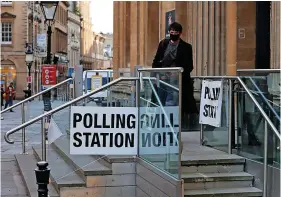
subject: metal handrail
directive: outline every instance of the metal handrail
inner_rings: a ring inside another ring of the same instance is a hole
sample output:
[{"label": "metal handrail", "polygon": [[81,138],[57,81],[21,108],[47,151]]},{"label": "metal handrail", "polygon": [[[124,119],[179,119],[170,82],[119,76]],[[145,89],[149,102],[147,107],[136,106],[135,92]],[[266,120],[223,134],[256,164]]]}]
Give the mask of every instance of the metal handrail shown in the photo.
[{"label": "metal handrail", "polygon": [[5,133],[4,138],[7,143],[12,144],[15,142],[11,140],[10,141],[9,136],[17,131],[24,128],[40,120],[41,119],[51,115],[61,110],[86,98],[103,90],[121,81],[130,81],[135,80],[135,81],[139,79],[138,77],[124,77],[120,78],[119,78],[111,82],[110,82],[103,86],[93,91],[83,95],[68,102],[58,107],[39,116],[26,122],[25,123],[14,128]]},{"label": "metal handrail", "polygon": [[[175,90],[175,91],[179,91],[179,88],[176,87],[165,82],[161,80],[159,80],[160,84],[161,82],[162,84],[167,86]],[[157,78],[155,77],[141,77],[146,80],[152,79],[153,80],[157,80]]]},{"label": "metal handrail", "polygon": [[145,71],[150,72],[169,72],[174,71],[183,72],[184,69],[181,67],[170,67],[166,68],[144,68],[136,69],[140,72],[147,72]]},{"label": "metal handrail", "polygon": [[237,79],[237,76],[191,76],[192,79]]},{"label": "metal handrail", "polygon": [[237,69],[237,73],[247,72],[260,73],[280,73],[281,71],[281,69]]},{"label": "metal handrail", "polygon": [[279,139],[281,142],[281,136],[277,129],[276,129],[274,125],[270,119],[264,111],[262,107],[260,105],[256,100],[251,92],[247,87],[246,85],[240,77],[237,77],[237,79],[243,87],[257,107],[264,118],[267,122],[267,125],[268,123],[275,134]]},{"label": "metal handrail", "polygon": [[32,96],[17,103],[12,106],[9,107],[1,111],[0,110],[0,114],[4,113],[14,108],[31,100],[51,90],[64,84],[65,83],[73,80],[73,78],[68,78],[70,79],[67,79],[51,87],[36,94]]},{"label": "metal handrail", "polygon": [[142,97],[140,97],[141,100],[145,100],[144,101],[149,103],[155,106],[160,107],[160,106]]},{"label": "metal handrail", "polygon": [[266,104],[270,109],[278,120],[280,121],[280,117],[269,103],[267,97],[266,99],[264,95],[256,84],[250,76],[249,78],[251,82],[258,91],[258,92],[262,98],[265,102]]}]

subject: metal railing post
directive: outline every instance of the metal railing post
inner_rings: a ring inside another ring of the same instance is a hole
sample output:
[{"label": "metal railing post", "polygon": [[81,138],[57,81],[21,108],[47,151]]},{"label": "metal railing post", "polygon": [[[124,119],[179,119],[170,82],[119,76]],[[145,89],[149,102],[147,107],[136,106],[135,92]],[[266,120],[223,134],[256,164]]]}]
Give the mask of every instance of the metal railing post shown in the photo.
[{"label": "metal railing post", "polygon": [[46,161],[46,133],[45,122],[46,118],[44,117],[42,117],[41,122],[42,138],[42,161]]},{"label": "metal railing post", "polygon": [[[138,79],[136,82],[136,93],[135,95],[136,107],[138,111],[138,117],[140,117],[140,82]],[[139,135],[138,140],[137,155],[139,157],[140,142],[139,138],[140,140],[140,124],[138,124],[138,137]]]},{"label": "metal railing post", "polygon": [[232,103],[233,97],[233,90],[232,92],[233,86],[232,79],[230,79],[228,80],[229,84],[229,87],[228,102],[229,107],[227,108],[229,108],[228,113],[228,121],[229,119],[228,126],[228,153],[231,154],[232,154],[232,131],[233,133],[232,128],[232,124],[233,116],[232,118],[233,112],[232,114],[233,107]]},{"label": "metal railing post", "polygon": [[[76,85],[75,79],[76,75],[75,77],[75,73],[72,78],[73,78],[72,85],[73,83],[73,94],[72,99],[75,99],[76,97],[76,89],[75,91],[76,86],[75,83]],[[70,86],[69,85],[69,87],[70,87]]]},{"label": "metal railing post", "polygon": [[264,145],[264,160],[263,169],[264,167],[263,172],[264,170],[263,175],[263,197],[266,197],[267,195],[267,165],[268,161],[267,159],[268,153],[267,155],[268,151],[268,125],[266,119],[265,121],[265,128]]},{"label": "metal railing post", "polygon": [[178,177],[179,175],[178,179],[181,179],[181,155],[183,148],[182,140],[181,139],[182,123],[182,113],[183,115],[182,110],[183,112],[182,107],[182,73],[181,71],[177,73],[179,73],[179,121],[178,119],[179,123],[179,128],[178,143],[179,141],[178,146],[179,146],[178,163]]},{"label": "metal railing post", "polygon": [[203,124],[200,124],[200,145],[203,145],[203,141],[204,143],[203,138]]},{"label": "metal railing post", "polygon": [[[26,150],[25,143],[26,139],[24,138],[26,137],[25,134],[25,128],[22,128],[22,154],[26,154]],[[25,105],[23,102],[21,105],[22,122],[23,125],[25,122]]]}]

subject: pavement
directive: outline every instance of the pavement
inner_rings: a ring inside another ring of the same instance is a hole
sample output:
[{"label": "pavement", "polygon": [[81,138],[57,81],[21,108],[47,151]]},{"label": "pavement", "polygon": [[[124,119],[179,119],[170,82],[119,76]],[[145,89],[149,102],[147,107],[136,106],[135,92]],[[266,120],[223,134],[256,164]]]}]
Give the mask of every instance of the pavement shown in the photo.
[{"label": "pavement", "polygon": [[[9,111],[1,115],[5,119],[1,121],[1,197],[27,197],[27,191],[25,187],[18,168],[14,155],[22,153],[22,133],[23,132],[19,131],[11,135],[10,138],[15,141],[14,144],[8,144],[4,139],[4,134],[11,129],[15,127],[20,125],[22,121],[21,107],[19,106],[14,108],[14,112],[9,112]],[[26,148],[27,152],[31,153],[31,149],[33,145],[41,144],[41,125],[40,120],[34,124],[26,128]],[[43,113],[43,102],[35,100],[27,104],[25,111],[26,121],[30,120],[35,117]],[[53,117],[62,131],[64,127],[69,127],[69,116],[64,116],[69,113],[69,107],[59,112]],[[56,101],[51,104],[53,108],[65,103],[65,101]]]}]

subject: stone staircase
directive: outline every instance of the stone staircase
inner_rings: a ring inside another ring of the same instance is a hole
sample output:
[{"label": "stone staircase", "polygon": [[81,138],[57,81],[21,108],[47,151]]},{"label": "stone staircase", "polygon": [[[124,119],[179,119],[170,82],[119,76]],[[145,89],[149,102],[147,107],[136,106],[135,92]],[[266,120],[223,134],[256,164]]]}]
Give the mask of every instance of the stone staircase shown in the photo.
[{"label": "stone staircase", "polygon": [[245,160],[244,158],[234,155],[223,154],[221,155],[211,155],[184,157],[182,157],[182,178],[184,181],[184,197],[241,197],[251,197],[249,196],[262,197],[262,191],[254,187],[254,177],[250,174],[244,172]]},{"label": "stone staircase", "polygon": [[[148,197],[137,194],[135,189],[136,185],[135,170],[135,157],[99,156],[75,155],[69,155],[69,140],[67,136],[63,136],[50,145],[48,145],[47,156],[51,173],[49,188],[49,193],[50,197],[94,197],[98,196],[103,197]],[[245,165],[245,159],[235,155],[221,154],[189,155],[189,153],[182,156],[182,178],[184,181],[184,197],[248,197],[253,196],[258,197],[262,197],[262,191],[254,187],[254,177],[244,171]],[[32,153],[28,155],[17,155],[15,156],[30,197],[37,197],[37,188],[34,171],[37,161],[41,160],[41,146],[35,146]],[[155,164],[160,162],[156,165],[161,166],[162,159],[153,157]],[[211,148],[202,147],[203,151]],[[151,197],[158,196],[151,193]]]},{"label": "stone staircase", "polygon": [[[98,157],[79,155],[69,155],[69,139],[65,137],[60,138],[52,144],[48,146],[47,153],[47,158],[51,171],[50,176],[51,184],[48,185],[49,189],[49,196],[52,197],[87,197],[92,197],[101,196],[105,197],[122,196],[135,196],[135,183],[134,172],[135,168],[133,163],[135,159],[131,158]],[[35,146],[33,149],[33,154],[23,155],[17,155],[15,156],[30,197],[37,197],[37,188],[34,169],[36,168],[36,163],[41,160],[42,151],[40,146]],[[120,160],[124,163],[119,163]]]}]

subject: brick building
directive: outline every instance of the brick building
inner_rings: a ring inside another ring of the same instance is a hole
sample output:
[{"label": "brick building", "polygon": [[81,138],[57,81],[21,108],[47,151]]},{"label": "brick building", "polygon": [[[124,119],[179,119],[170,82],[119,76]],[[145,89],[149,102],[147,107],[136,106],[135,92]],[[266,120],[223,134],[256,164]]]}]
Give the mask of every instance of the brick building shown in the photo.
[{"label": "brick building", "polygon": [[5,88],[11,82],[13,82],[16,90],[16,97],[23,97],[23,90],[26,89],[26,85],[27,67],[25,61],[26,56],[25,51],[25,45],[28,40],[28,31],[27,33],[28,25],[28,11],[26,2],[22,1],[14,2],[16,1],[1,1],[1,68],[1,83]]},{"label": "brick building", "polygon": [[167,14],[174,15],[175,20],[183,25],[183,33],[182,38],[193,45],[194,66],[193,75],[236,75],[236,70],[246,68],[273,68],[280,67],[280,2],[219,2],[181,2],[175,1],[163,2],[114,2],[114,52],[113,63],[114,69],[125,68],[129,68],[133,70],[134,65],[138,65],[151,66],[159,41],[164,38],[167,32],[165,31],[168,21]]}]

